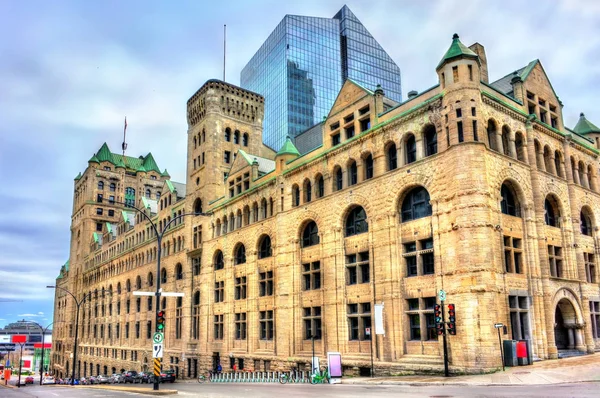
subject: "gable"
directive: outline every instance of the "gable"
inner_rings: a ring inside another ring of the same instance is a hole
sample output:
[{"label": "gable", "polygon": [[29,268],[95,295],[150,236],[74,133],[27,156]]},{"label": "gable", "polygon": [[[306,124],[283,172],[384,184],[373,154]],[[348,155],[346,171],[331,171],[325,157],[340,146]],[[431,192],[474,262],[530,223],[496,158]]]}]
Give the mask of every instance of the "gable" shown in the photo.
[{"label": "gable", "polygon": [[246,154],[242,150],[238,150],[237,155],[234,160],[232,164],[229,172],[229,176],[234,176],[232,175],[236,174],[242,170],[251,166],[251,161],[248,159]]},{"label": "gable", "polygon": [[347,79],[340,91],[328,115],[328,119],[332,115],[333,115],[346,108],[350,105],[359,100],[369,95],[374,95],[371,91],[364,88],[353,81],[349,79]]},{"label": "gable", "polygon": [[538,61],[523,77],[523,85],[525,89],[535,94],[546,101],[558,107],[560,103],[559,99],[555,92],[549,79],[540,61]]}]

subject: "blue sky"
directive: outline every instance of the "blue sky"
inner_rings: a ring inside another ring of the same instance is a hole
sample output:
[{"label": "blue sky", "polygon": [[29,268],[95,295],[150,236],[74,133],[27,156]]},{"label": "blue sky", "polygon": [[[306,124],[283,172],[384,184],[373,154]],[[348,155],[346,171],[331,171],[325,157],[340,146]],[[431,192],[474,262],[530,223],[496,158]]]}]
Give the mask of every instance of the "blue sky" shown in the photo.
[{"label": "blue sky", "polygon": [[[0,178],[3,184],[0,199],[0,326],[24,317],[46,325],[52,321],[53,292],[44,286],[52,284],[68,254],[70,217],[72,209],[73,178],[86,167],[88,158],[106,141],[114,152],[121,146],[123,117],[128,117],[128,155],[137,156],[152,152],[161,168],[167,167],[174,181],[185,181],[186,101],[208,78],[222,78],[222,26],[227,23],[227,82],[239,84],[239,72],[286,13],[330,17],[343,6],[344,1],[238,1],[218,2],[196,1],[59,1],[0,1]],[[426,89],[436,83],[435,67],[447,49],[455,31],[467,46],[477,41],[486,47],[490,79],[497,79],[539,57],[565,107],[563,111],[566,125],[573,128],[581,111],[593,122],[600,126],[600,2],[592,0],[489,1],[465,0],[399,1],[358,0],[345,2],[401,68],[403,92]]]}]

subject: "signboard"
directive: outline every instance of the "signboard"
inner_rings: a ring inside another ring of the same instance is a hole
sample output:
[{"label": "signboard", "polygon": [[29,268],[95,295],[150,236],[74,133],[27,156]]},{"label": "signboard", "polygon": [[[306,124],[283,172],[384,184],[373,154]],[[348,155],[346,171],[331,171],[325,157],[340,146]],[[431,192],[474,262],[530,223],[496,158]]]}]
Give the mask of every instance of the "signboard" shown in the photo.
[{"label": "signboard", "polygon": [[444,290],[440,290],[439,293],[439,297],[440,301],[445,301],[446,299],[446,292]]},{"label": "signboard", "polygon": [[153,343],[156,344],[162,344],[164,340],[164,333],[160,332],[155,332],[153,336]]},{"label": "signboard", "polygon": [[153,344],[153,358],[163,358],[163,345],[162,343],[160,344]]},{"label": "signboard", "polygon": [[0,344],[12,343],[11,342],[10,335],[0,335]]},{"label": "signboard", "polygon": [[342,377],[342,373],[341,354],[338,352],[328,352],[327,355],[328,362],[329,372],[330,377],[334,378],[338,378]]},{"label": "signboard", "polygon": [[366,329],[365,327],[365,334],[366,336],[370,336],[371,334],[371,328],[367,327]]},{"label": "signboard", "polygon": [[380,304],[375,304],[374,306],[375,314],[374,312],[375,328],[375,334],[378,335],[385,335],[384,323],[383,318],[383,314],[384,304],[382,303]]},{"label": "signboard", "polygon": [[28,342],[27,341],[27,335],[12,335],[12,343],[20,343],[20,344]]}]

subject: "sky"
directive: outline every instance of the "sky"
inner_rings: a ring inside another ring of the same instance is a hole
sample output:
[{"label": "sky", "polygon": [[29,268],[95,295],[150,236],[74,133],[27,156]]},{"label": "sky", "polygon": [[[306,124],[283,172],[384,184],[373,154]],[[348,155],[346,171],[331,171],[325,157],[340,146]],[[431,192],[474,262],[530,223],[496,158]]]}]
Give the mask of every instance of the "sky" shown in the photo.
[{"label": "sky", "polygon": [[0,327],[22,318],[46,325],[51,324],[54,292],[44,287],[51,285],[68,258],[74,177],[85,169],[88,160],[106,140],[113,152],[118,152],[122,141],[123,119],[127,116],[128,155],[137,156],[152,152],[160,168],[167,168],[173,180],[185,182],[186,101],[206,80],[223,76],[223,25],[227,24],[227,52],[226,81],[238,85],[241,69],[286,14],[331,17],[346,3],[402,70],[403,97],[410,90],[421,91],[437,83],[435,67],[450,45],[453,33],[458,33],[464,45],[480,42],[486,49],[491,82],[539,58],[564,106],[563,113],[566,126],[575,127],[580,111],[600,127],[600,2],[594,0],[550,0],[526,1],[432,0],[424,2],[397,0],[323,0],[283,1],[265,0],[216,2],[200,1],[120,1],[0,0],[0,177],[3,187],[0,191]]}]

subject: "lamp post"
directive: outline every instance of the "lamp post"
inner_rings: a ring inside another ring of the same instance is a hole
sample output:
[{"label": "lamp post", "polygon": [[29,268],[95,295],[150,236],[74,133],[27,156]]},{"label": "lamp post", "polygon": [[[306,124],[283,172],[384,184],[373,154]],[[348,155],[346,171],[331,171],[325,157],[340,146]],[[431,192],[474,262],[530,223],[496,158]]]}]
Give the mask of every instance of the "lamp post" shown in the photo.
[{"label": "lamp post", "polygon": [[58,289],[62,290],[72,296],[75,301],[77,309],[76,311],[75,330],[74,344],[73,357],[73,364],[71,381],[71,385],[74,385],[75,378],[76,372],[77,356],[78,334],[78,328],[80,307],[84,303],[87,298],[91,296],[91,292],[87,294],[85,294],[81,300],[77,300],[76,296],[68,290],[58,286],[50,285],[46,288]]},{"label": "lamp post", "polygon": [[42,343],[41,352],[40,373],[40,385],[42,385],[42,381],[44,368],[44,352],[45,338],[45,334],[48,330],[53,324],[54,322],[51,323],[45,327],[45,328],[36,322],[31,321],[27,321],[25,322],[30,323],[38,327],[42,332]]},{"label": "lamp post", "polygon": [[[155,309],[156,307],[155,326],[156,332],[161,332],[162,330],[158,328],[158,315],[161,310],[160,306],[161,288],[161,277],[160,270],[161,272],[162,241],[164,235],[167,231],[172,223],[183,218],[183,217],[191,215],[196,216],[207,216],[208,214],[200,211],[196,211],[193,213],[184,213],[174,217],[162,226],[162,230],[159,231],[158,227],[146,213],[146,211],[140,209],[129,203],[121,202],[109,199],[109,204],[117,204],[122,205],[126,208],[132,209],[140,213],[150,224],[157,238],[157,279],[155,295],[156,299]],[[155,375],[154,379],[153,390],[157,391],[159,388],[160,375]],[[102,203],[102,198],[97,202]]]}]

